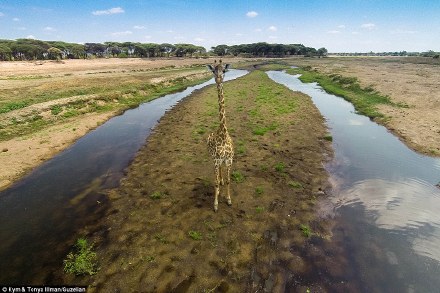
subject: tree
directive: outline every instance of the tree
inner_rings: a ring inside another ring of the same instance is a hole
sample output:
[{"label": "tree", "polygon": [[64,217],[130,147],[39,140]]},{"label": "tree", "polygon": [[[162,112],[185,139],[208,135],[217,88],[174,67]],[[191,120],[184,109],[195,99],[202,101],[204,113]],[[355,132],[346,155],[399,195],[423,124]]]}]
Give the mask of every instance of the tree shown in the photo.
[{"label": "tree", "polygon": [[320,57],[327,56],[328,51],[327,50],[326,48],[322,47],[323,48],[319,48],[317,51],[318,56]]},{"label": "tree", "polygon": [[50,47],[47,51],[49,59],[56,60],[58,60],[62,58],[62,54],[63,52],[59,49],[54,47]]},{"label": "tree", "polygon": [[71,48],[71,55],[74,56],[72,57],[77,59],[82,58],[86,58],[86,56],[85,45],[77,44],[73,44]]},{"label": "tree", "polygon": [[104,45],[100,43],[85,43],[85,50],[87,54],[96,56],[97,57],[103,57],[105,52],[106,52],[107,47]]},{"label": "tree", "polygon": [[160,47],[160,51],[161,53],[165,53],[168,58],[170,55],[176,48],[174,45],[168,43],[164,43],[159,46]]},{"label": "tree", "polygon": [[0,60],[3,61],[8,61],[12,59],[12,50],[5,44],[0,44]]},{"label": "tree", "polygon": [[229,48],[230,47],[224,44],[223,45],[219,45],[211,48],[212,52],[218,56],[225,56],[228,52]]}]

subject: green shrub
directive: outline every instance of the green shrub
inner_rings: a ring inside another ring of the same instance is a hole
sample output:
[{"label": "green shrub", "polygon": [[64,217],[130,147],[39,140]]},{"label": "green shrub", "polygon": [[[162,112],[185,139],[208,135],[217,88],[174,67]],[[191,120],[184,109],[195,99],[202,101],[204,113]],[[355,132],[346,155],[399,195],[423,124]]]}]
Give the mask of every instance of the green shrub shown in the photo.
[{"label": "green shrub", "polygon": [[92,251],[94,244],[88,245],[87,240],[83,238],[79,238],[75,246],[75,253],[71,252],[67,255],[67,257],[64,261],[64,272],[66,273],[78,275],[83,275],[87,274],[91,275],[96,274],[98,269],[97,264],[97,258],[96,253]]}]

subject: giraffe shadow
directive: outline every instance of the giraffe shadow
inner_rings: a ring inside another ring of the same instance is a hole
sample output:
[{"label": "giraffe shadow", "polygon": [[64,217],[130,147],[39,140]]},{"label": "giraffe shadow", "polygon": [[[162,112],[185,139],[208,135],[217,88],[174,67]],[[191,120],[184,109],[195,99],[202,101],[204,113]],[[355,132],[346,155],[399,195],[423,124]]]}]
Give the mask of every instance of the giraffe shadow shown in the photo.
[{"label": "giraffe shadow", "polygon": [[[215,188],[213,183],[203,178],[198,177],[195,181],[192,191],[191,199],[195,202],[193,203],[195,207],[199,208],[203,208],[207,207],[211,208],[214,203],[214,192]],[[220,185],[219,204],[227,203],[225,185]]]},{"label": "giraffe shadow", "polygon": [[212,205],[214,201],[214,185],[209,181],[205,179],[197,177],[195,181],[194,186],[192,190],[192,194],[191,198],[192,198],[194,202],[194,206],[198,208],[204,208]]}]

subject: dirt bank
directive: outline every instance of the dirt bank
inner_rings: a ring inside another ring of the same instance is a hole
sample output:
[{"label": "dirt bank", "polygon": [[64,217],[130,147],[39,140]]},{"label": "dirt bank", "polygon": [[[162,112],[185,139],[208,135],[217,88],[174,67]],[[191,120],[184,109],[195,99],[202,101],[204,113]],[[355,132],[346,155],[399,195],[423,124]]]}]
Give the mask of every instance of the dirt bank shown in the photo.
[{"label": "dirt bank", "polygon": [[[133,59],[97,59],[93,60],[67,60],[60,62],[47,61],[43,62],[0,62],[0,108],[8,103],[19,103],[27,99],[31,105],[0,114],[0,133],[8,139],[0,139],[0,190],[5,188],[22,176],[43,162],[69,146],[75,141],[113,116],[127,103],[128,99],[141,95],[154,94],[154,87],[170,87],[176,84],[204,78],[207,74],[206,68],[191,68],[192,65],[203,64],[211,61],[203,59],[161,59],[155,60]],[[234,59],[233,63],[241,60]]]},{"label": "dirt bank", "polygon": [[440,64],[437,62],[425,63],[426,60],[409,58],[379,58],[375,57],[365,58],[344,57],[340,58],[331,57],[319,59],[297,59],[290,61],[299,66],[311,66],[322,72],[330,74],[334,73],[352,77],[357,77],[363,87],[371,86],[381,93],[390,97],[393,102],[408,106],[403,108],[384,105],[379,107],[380,112],[390,118],[385,124],[387,128],[397,134],[407,145],[416,150],[432,156],[440,156],[440,78]]},{"label": "dirt bank", "polygon": [[[307,261],[304,257],[323,253],[309,241],[326,238],[325,223],[317,218],[315,211],[317,198],[324,195],[328,187],[327,174],[322,165],[329,150],[323,118],[307,96],[290,90],[273,82],[260,70],[225,84],[227,122],[235,145],[236,159],[233,167],[232,194],[232,207],[228,206],[222,197],[218,213],[213,213],[213,165],[206,149],[206,137],[218,124],[217,95],[214,85],[199,91],[187,98],[164,116],[129,168],[119,188],[109,192],[112,207],[99,232],[92,232],[97,227],[87,227],[82,233],[96,244],[101,269],[96,276],[79,278],[65,277],[64,282],[89,284],[95,291],[148,292],[254,292],[263,290],[281,292],[288,287],[302,292],[309,288],[323,289],[326,285],[316,285],[316,266],[322,266],[325,270],[335,272],[331,266]],[[331,264],[331,255],[319,259]]]}]

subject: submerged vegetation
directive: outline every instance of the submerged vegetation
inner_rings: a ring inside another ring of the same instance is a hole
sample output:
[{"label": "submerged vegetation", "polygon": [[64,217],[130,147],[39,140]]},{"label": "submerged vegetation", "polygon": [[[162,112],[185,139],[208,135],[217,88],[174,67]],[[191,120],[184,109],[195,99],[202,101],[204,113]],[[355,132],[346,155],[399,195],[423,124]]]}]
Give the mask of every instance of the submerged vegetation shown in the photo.
[{"label": "submerged vegetation", "polygon": [[64,261],[64,272],[66,273],[78,275],[91,275],[96,274],[98,270],[97,261],[97,256],[93,249],[93,244],[89,244],[85,238],[79,238],[75,245],[75,252],[70,252],[67,257]]}]

